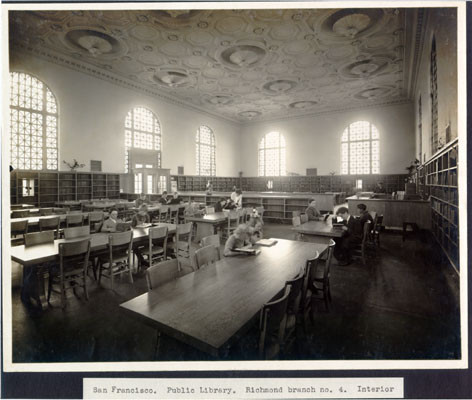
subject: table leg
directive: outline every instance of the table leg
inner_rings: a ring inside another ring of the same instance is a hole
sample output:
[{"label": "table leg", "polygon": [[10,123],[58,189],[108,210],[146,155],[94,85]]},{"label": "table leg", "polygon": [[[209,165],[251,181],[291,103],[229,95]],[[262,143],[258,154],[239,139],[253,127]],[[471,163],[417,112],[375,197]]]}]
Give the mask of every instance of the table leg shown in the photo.
[{"label": "table leg", "polygon": [[23,284],[21,292],[21,299],[23,302],[31,304],[31,299],[33,299],[39,309],[43,310],[46,309],[48,306],[44,280],[45,280],[47,276],[45,272],[44,267],[40,266],[25,266],[23,270]]}]

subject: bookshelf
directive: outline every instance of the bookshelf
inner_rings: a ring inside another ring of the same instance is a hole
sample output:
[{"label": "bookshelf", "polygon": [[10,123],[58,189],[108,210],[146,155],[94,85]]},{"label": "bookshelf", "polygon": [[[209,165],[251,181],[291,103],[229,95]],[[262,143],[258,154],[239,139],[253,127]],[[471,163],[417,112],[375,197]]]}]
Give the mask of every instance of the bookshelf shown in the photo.
[{"label": "bookshelf", "polygon": [[113,199],[120,198],[120,187],[119,174],[75,172],[28,171],[14,171],[10,173],[11,197],[10,195],[11,204],[28,203],[34,204],[40,207],[53,207],[57,201],[62,201],[89,200],[93,198],[108,198]]},{"label": "bookshelf", "polygon": [[438,152],[426,163],[418,173],[418,180],[423,179],[424,181],[423,189],[425,193],[430,195],[432,212],[432,233],[442,250],[444,255],[449,261],[457,273],[459,273],[459,230],[458,177],[458,142],[457,139],[450,143]]}]

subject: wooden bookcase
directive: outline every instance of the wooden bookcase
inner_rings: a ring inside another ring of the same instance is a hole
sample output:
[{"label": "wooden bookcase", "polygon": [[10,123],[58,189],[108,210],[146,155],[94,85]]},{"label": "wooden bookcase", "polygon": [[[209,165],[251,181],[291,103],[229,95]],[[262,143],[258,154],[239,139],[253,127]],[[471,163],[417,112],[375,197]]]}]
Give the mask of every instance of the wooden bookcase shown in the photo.
[{"label": "wooden bookcase", "polygon": [[[11,197],[10,195],[11,204],[16,204],[23,203],[34,204],[40,207],[53,207],[57,201],[80,200],[89,200],[93,198],[108,198],[113,199],[120,198],[120,187],[119,174],[112,174],[87,172],[63,172],[41,171],[20,171],[16,170],[10,173]],[[25,190],[25,186],[32,189]],[[33,185],[29,184],[33,181]]]},{"label": "wooden bookcase", "polygon": [[459,273],[459,205],[458,200],[459,196],[458,185],[458,143],[457,139],[450,143],[433,156],[423,167],[423,177],[425,181],[424,188],[425,193],[429,194],[431,199],[432,215],[432,233],[442,250],[445,256],[449,261],[457,273]]}]

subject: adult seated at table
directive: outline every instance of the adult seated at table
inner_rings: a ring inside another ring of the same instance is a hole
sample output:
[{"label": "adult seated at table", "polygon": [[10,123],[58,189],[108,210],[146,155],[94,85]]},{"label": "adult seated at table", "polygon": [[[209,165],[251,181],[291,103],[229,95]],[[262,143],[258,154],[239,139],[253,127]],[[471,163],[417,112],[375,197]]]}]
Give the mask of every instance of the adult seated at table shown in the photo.
[{"label": "adult seated at table", "polygon": [[349,209],[345,207],[341,207],[337,210],[336,215],[341,217],[345,225],[342,228],[345,232],[341,238],[335,238],[336,245],[334,251],[334,255],[338,261],[338,265],[348,265],[351,261],[351,255],[352,251],[362,240],[362,227],[359,219],[349,214]]},{"label": "adult seated at table", "polygon": [[176,205],[178,205],[182,203],[183,202],[181,198],[180,197],[178,192],[174,192],[173,197],[169,200],[167,204]]},{"label": "adult seated at table", "polygon": [[112,209],[111,209],[109,214],[109,218],[104,221],[102,226],[101,228],[101,232],[116,232],[116,227],[118,222],[122,222],[122,221],[118,219],[118,211],[114,208]]},{"label": "adult seated at table", "polygon": [[222,199],[220,200],[214,204],[214,207],[215,213],[218,212],[222,212],[225,208],[226,206],[228,201],[226,199]]},{"label": "adult seated at table", "polygon": [[131,224],[132,227],[136,227],[136,226],[150,223],[150,217],[148,213],[148,209],[146,204],[142,204],[139,209],[139,210],[133,217]]},{"label": "adult seated at table", "polygon": [[367,211],[367,207],[365,204],[361,203],[357,205],[357,208],[360,216],[359,220],[361,224],[362,230],[363,228],[365,223],[369,221],[370,222],[373,224],[373,219],[369,212]]},{"label": "adult seated at table", "polygon": [[138,199],[135,200],[135,205],[138,209],[142,204],[149,204],[149,200],[148,200],[146,195],[144,194],[146,193],[141,193]]},{"label": "adult seated at table", "polygon": [[383,182],[378,182],[376,185],[375,189],[374,187],[374,193],[386,193],[386,190],[383,184]]},{"label": "adult seated at table", "polygon": [[167,191],[163,191],[162,195],[161,196],[158,201],[160,204],[167,205],[169,204],[170,200],[168,197]]},{"label": "adult seated at table", "polygon": [[246,247],[251,247],[257,240],[253,234],[254,230],[245,224],[240,224],[229,237],[226,242],[224,250],[224,256],[234,256],[242,254],[241,253],[233,250],[240,248]]},{"label": "adult seated at table", "polygon": [[318,220],[322,219],[321,213],[319,211],[316,206],[316,199],[312,198],[308,206],[305,211],[305,213],[307,216],[309,221],[312,220]]}]

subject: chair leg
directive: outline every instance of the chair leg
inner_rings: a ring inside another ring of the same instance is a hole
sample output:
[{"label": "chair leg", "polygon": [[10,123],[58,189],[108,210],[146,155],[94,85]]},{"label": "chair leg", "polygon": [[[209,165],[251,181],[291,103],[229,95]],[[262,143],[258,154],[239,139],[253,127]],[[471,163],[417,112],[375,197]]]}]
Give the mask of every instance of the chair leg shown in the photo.
[{"label": "chair leg", "polygon": [[129,275],[131,283],[132,285],[133,283],[133,279],[131,267],[131,257],[129,257],[128,260],[128,267]]},{"label": "chair leg", "polygon": [[61,287],[61,303],[62,309],[65,309],[66,305],[65,287],[65,284],[62,278],[61,279],[60,285]]},{"label": "chair leg", "polygon": [[161,335],[160,331],[156,331],[156,338],[155,355],[155,359],[158,359],[160,350],[160,343]]},{"label": "chair leg", "polygon": [[87,284],[87,275],[84,271],[84,278],[83,276],[84,281],[83,286],[84,284],[84,292],[86,300],[89,300]]},{"label": "chair leg", "polygon": [[110,263],[109,269],[111,285],[111,290],[113,290],[114,284],[114,276],[112,263]]},{"label": "chair leg", "polygon": [[50,302],[50,298],[52,290],[52,274],[50,273],[49,277],[48,286],[48,291],[47,300],[48,304]]}]

